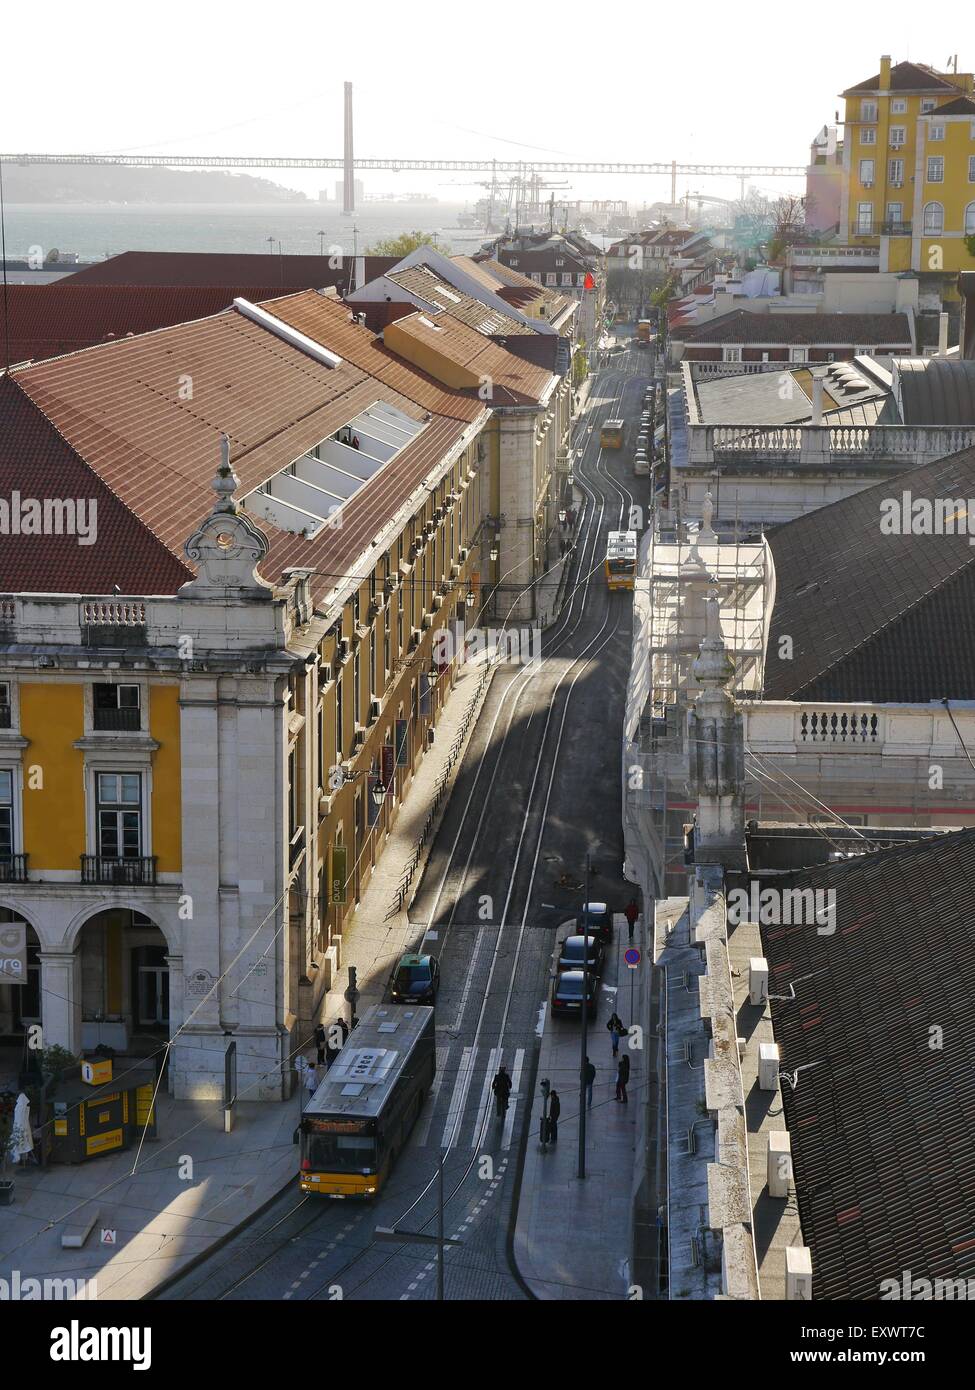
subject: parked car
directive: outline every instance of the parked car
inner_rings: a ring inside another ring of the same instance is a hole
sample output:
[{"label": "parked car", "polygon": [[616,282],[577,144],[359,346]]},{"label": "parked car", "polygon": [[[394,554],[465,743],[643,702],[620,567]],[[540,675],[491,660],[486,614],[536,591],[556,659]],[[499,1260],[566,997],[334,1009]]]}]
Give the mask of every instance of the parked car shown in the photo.
[{"label": "parked car", "polygon": [[[560,972],[553,983],[551,1006],[553,1015],[581,1015],[583,997],[584,979],[583,971],[577,969]],[[598,983],[594,976],[588,978],[587,1005],[587,1014],[590,1019],[596,1017],[596,996]]]},{"label": "parked car", "polygon": [[604,946],[597,936],[588,936],[588,953],[585,949],[587,938],[580,934],[573,933],[565,937],[560,946],[557,964],[558,970],[582,970],[584,957],[588,954],[588,968],[590,973],[598,977],[601,973],[603,964]]},{"label": "parked car", "polygon": [[434,1004],[440,981],[440,970],[437,958],[431,955],[406,953],[401,957],[389,980],[389,999],[394,1003]]},{"label": "parked car", "polygon": [[597,936],[604,944],[610,942],[612,938],[612,914],[606,902],[591,901],[578,913],[576,931],[581,934],[588,918],[588,934]]}]

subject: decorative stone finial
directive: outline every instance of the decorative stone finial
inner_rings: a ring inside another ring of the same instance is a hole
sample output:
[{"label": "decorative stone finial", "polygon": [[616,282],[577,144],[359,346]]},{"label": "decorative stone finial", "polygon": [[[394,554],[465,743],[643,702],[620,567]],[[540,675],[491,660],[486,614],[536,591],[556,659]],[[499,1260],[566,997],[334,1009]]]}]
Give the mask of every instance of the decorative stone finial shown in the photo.
[{"label": "decorative stone finial", "polygon": [[719,596],[716,588],[712,587],[708,592],[705,602],[705,637],[701,644],[699,654],[692,665],[691,672],[696,682],[706,689],[717,690],[727,686],[734,676],[734,662],[728,653],[721,633]]},{"label": "decorative stone finial", "polygon": [[230,459],[230,442],[227,434],[221,434],[221,461],[211,485],[218,498],[213,509],[214,513],[227,514],[236,514],[239,508],[234,496],[240,481],[233,469]]}]

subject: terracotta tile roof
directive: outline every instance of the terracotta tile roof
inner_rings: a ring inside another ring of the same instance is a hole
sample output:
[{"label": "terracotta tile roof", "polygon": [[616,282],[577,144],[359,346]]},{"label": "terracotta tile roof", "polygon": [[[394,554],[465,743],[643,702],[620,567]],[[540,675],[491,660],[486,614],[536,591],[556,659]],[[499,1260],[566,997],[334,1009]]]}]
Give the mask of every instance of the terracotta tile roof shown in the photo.
[{"label": "terracotta tile roof", "polygon": [[[958,88],[935,70],[927,65],[905,61],[892,65],[890,72],[890,91],[957,92]],[[865,92],[874,92],[880,89],[880,73],[846,90],[841,95],[845,96]]]},{"label": "terracotta tile roof", "polygon": [[552,381],[553,373],[547,367],[539,366],[520,358],[463,324],[445,315],[440,315],[434,320],[424,314],[412,314],[396,321],[395,330],[437,351],[459,366],[493,382],[493,404],[537,404],[544,396]]},{"label": "terracotta tile roof", "polygon": [[[65,280],[48,285],[9,285],[4,296],[0,296],[0,344],[4,341],[5,328],[9,335],[11,363],[47,358],[75,351],[114,338],[122,338],[217,313],[231,305],[235,291],[224,287],[176,286],[143,286],[76,282],[74,275]],[[275,288],[258,287],[242,291],[251,301],[276,294]],[[10,323],[5,323],[5,301]]]},{"label": "terracotta tile roof", "polygon": [[0,541],[0,592],[55,591],[97,595],[111,593],[116,585],[122,593],[144,595],[171,593],[192,575],[190,568],[167,549],[93,472],[9,376],[0,376],[0,496],[9,504],[15,491],[25,498],[84,502],[94,544],[78,545],[78,535],[4,535]]},{"label": "terracotta tile roof", "polygon": [[883,346],[912,348],[912,341],[909,321],[905,314],[829,313],[771,314],[740,309],[720,316],[683,335],[682,341],[688,344],[750,344],[796,346],[802,345]]},{"label": "terracotta tile roof", "polygon": [[483,409],[483,403],[462,392],[447,387],[417,367],[405,363],[364,326],[353,322],[349,308],[340,300],[311,291],[264,302],[262,307],[314,340],[331,349],[350,363],[426,411],[467,422],[476,419]]},{"label": "terracotta tile roof", "polygon": [[[73,273],[71,283],[171,286],[228,287],[242,293],[244,287],[270,285],[280,291],[335,286],[347,290],[354,264],[351,256],[341,258],[337,268],[330,265],[331,257],[324,255],[276,255],[272,254],[130,251]],[[365,256],[365,281],[384,273],[398,262],[396,257]]]},{"label": "terracotta tile roof", "polygon": [[[356,493],[343,510],[343,525],[310,540],[260,523],[273,544],[261,571],[274,582],[286,566],[305,563],[325,572],[312,584],[318,598],[335,586],[325,575],[342,572],[484,409],[483,403],[444,390],[383,351],[371,357],[382,370],[373,377],[347,357],[338,368],[329,369],[231,309],[215,317],[100,346],[70,356],[17,369],[10,380],[102,482],[149,532],[132,564],[144,557],[149,576],[161,571],[159,548],[169,550],[168,571],[174,588],[183,579],[182,544],[212,507],[211,487],[222,432],[231,438],[231,460],[241,480],[240,496],[252,490],[379,398],[421,421],[436,403],[450,408],[449,416],[434,415],[420,435]],[[340,317],[348,311],[333,302],[322,314],[331,318],[330,345],[370,358],[362,340],[365,329],[340,335]],[[65,584],[46,542],[34,575],[37,586],[59,592]],[[12,459],[16,479],[34,468],[33,451]],[[76,574],[71,587],[91,592],[99,587]],[[299,318],[303,294],[290,301],[292,318]],[[9,400],[0,404],[0,421],[16,410]],[[92,547],[83,551],[76,564],[92,563]],[[410,387],[409,397],[390,384],[394,380]],[[105,573],[101,561],[91,569],[94,577]]]},{"label": "terracotta tile roof", "polygon": [[[835,893],[835,932],[820,935],[814,926],[762,926],[763,952],[769,963],[770,1009],[784,1080],[780,1099],[790,1136],[798,1208],[804,1241],[812,1248],[813,1299],[874,1301],[884,1296],[886,1279],[900,1288],[903,1270],[916,1279],[975,1279],[975,1189],[972,1182],[971,1146],[975,1100],[975,830],[964,829],[776,878],[777,891],[812,889]],[[945,1027],[944,1048],[929,1044],[932,1025]]]},{"label": "terracotta tile roof", "polygon": [[[771,530],[769,537],[777,581],[766,656],[764,694],[766,699],[901,702],[975,698],[975,551],[968,541],[975,528],[975,514],[967,519],[968,534],[883,534],[881,503],[909,491],[912,499],[963,499],[975,498],[975,449],[968,449],[866,489]],[[792,650],[790,660],[779,659],[779,650]],[[791,649],[779,645],[786,634],[791,638]]]},{"label": "terracotta tile roof", "polygon": [[419,265],[388,273],[387,277],[409,293],[416,295],[445,313],[483,334],[494,336],[498,334],[532,336],[536,330],[511,316],[486,306],[477,299],[447,284],[428,267]]}]

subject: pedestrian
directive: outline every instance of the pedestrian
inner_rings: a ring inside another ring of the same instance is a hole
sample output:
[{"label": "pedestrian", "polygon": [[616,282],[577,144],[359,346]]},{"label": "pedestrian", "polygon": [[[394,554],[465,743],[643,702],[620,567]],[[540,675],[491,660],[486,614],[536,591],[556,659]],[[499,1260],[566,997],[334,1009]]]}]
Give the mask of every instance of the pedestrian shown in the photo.
[{"label": "pedestrian", "polygon": [[612,1054],[615,1059],[618,1055],[620,1037],[626,1032],[625,1026],[615,1011],[605,1025],[610,1032],[612,1044]]},{"label": "pedestrian", "polygon": [[593,1087],[596,1075],[596,1069],[587,1055],[582,1073],[583,1080],[585,1085],[587,1101],[587,1108],[592,1108],[593,1094]]},{"label": "pedestrian", "polygon": [[548,1142],[556,1144],[558,1135],[558,1124],[561,1108],[558,1092],[553,1088],[550,1093],[548,1119]]},{"label": "pedestrian", "polygon": [[618,1062],[615,1099],[623,1103],[628,1103],[627,1086],[629,1078],[630,1064],[629,1056],[625,1052]]},{"label": "pedestrian", "polygon": [[574,527],[576,518],[576,514],[575,509],[570,507],[567,512],[567,520],[570,528]]},{"label": "pedestrian", "polygon": [[309,1101],[317,1089],[318,1081],[317,1066],[309,1061],[306,1066],[303,1075],[303,1083],[307,1092],[307,1098]]},{"label": "pedestrian", "polygon": [[320,1020],[315,1027],[314,1034],[317,1052],[317,1062],[320,1066],[325,1060],[325,1051],[327,1036],[323,1023]]},{"label": "pedestrian", "polygon": [[360,443],[359,439],[357,435],[353,435],[352,439],[351,444],[354,449],[359,450],[360,448]]},{"label": "pedestrian", "polygon": [[512,1084],[511,1077],[502,1063],[492,1083],[492,1090],[496,1099],[496,1112],[499,1119],[503,1117],[508,1108],[509,1098]]},{"label": "pedestrian", "polygon": [[629,940],[632,941],[635,924],[639,916],[639,907],[635,899],[631,897],[624,910],[624,914],[628,924],[628,930]]},{"label": "pedestrian", "polygon": [[340,1016],[336,1023],[341,1035],[341,1041],[338,1045],[339,1047],[343,1046],[348,1036],[350,1030],[348,1024],[343,1017]]}]

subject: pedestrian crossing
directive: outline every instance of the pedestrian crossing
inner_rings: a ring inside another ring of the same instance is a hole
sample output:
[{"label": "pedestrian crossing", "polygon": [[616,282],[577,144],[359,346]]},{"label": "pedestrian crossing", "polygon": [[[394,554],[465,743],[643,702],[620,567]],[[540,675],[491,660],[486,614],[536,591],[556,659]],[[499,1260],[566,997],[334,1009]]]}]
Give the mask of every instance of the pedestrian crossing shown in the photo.
[{"label": "pedestrian crossing", "polygon": [[[492,1147],[497,1143],[494,1096],[491,1087],[498,1069],[503,1061],[511,1074],[512,1084],[508,1108],[501,1131],[499,1146],[503,1151],[511,1148],[519,1104],[526,1049],[508,1050],[467,1046],[462,1048],[456,1074],[451,1074],[451,1060],[455,1053],[454,1046],[445,1044],[436,1048],[437,1075],[414,1131],[411,1142],[414,1147],[424,1147],[438,1139],[442,1149]],[[443,1115],[442,1101],[450,1082],[449,1097],[442,1130],[434,1125],[438,1114]],[[472,1116],[469,1104],[472,1095],[477,1097],[477,1104]]]}]

